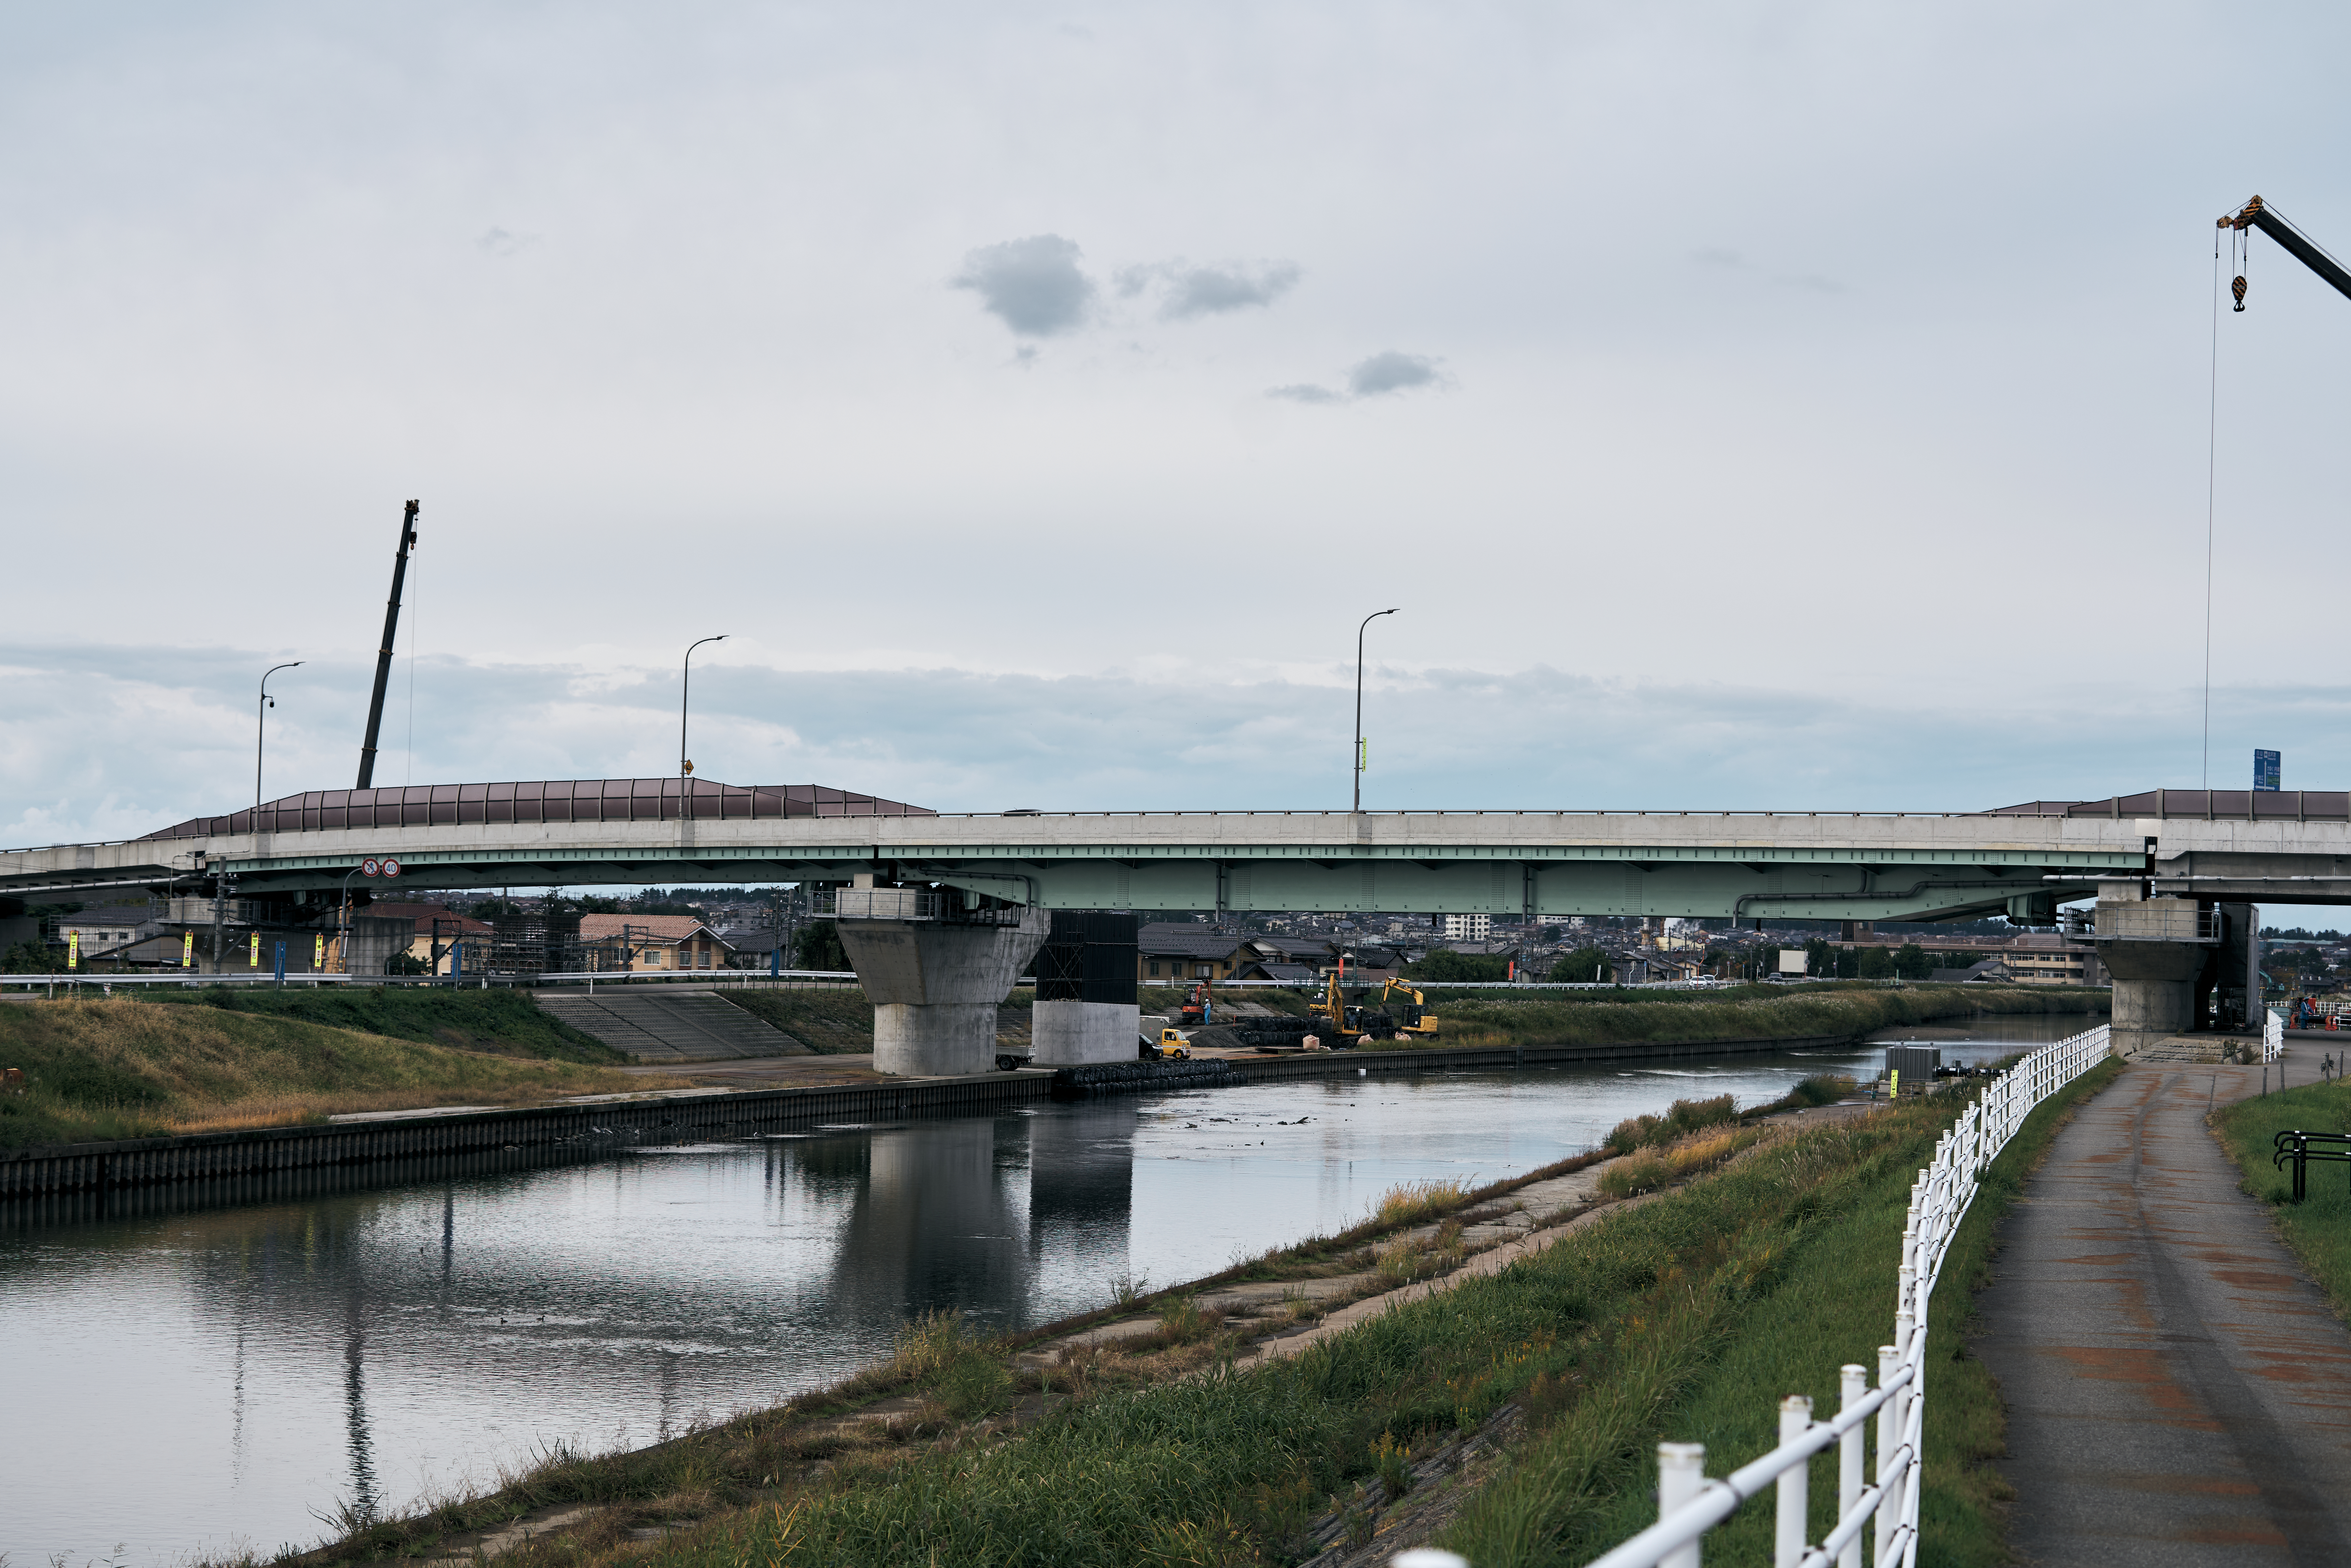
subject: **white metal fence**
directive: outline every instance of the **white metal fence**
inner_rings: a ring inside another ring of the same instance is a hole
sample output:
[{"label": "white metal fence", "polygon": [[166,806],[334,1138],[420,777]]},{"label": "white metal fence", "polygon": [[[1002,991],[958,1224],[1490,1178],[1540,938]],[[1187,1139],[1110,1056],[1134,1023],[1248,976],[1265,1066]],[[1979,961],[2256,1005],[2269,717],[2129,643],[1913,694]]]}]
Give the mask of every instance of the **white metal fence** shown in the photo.
[{"label": "white metal fence", "polygon": [[[1878,1350],[1878,1386],[1870,1389],[1864,1366],[1844,1365],[1839,1412],[1828,1420],[1814,1420],[1809,1396],[1791,1396],[1779,1404],[1780,1446],[1725,1478],[1706,1479],[1702,1444],[1659,1444],[1659,1521],[1593,1562],[1588,1568],[1699,1568],[1703,1535],[1770,1484],[1777,1483],[1774,1568],[1862,1568],[1864,1534],[1872,1536],[1872,1563],[1916,1568],[1928,1308],[1947,1250],[1977,1191],[1980,1176],[2037,1104],[2096,1065],[2108,1053],[2108,1028],[2101,1026],[2034,1052],[1992,1082],[1940,1139],[1933,1160],[1914,1186],[1903,1239],[1892,1343]],[[1839,1453],[1838,1520],[1818,1543],[1808,1542],[1810,1460],[1834,1447]],[[1865,1451],[1875,1425],[1875,1465]]]}]

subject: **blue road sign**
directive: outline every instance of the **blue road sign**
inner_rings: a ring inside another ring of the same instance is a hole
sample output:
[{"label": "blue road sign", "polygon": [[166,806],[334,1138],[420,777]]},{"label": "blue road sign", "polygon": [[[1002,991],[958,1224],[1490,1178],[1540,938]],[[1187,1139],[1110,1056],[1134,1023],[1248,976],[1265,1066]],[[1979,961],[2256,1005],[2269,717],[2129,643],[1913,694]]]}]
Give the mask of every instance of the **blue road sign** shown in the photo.
[{"label": "blue road sign", "polygon": [[2276,791],[2282,789],[2281,752],[2274,750],[2256,749],[2253,754],[2253,779],[2252,789],[2257,791]]}]

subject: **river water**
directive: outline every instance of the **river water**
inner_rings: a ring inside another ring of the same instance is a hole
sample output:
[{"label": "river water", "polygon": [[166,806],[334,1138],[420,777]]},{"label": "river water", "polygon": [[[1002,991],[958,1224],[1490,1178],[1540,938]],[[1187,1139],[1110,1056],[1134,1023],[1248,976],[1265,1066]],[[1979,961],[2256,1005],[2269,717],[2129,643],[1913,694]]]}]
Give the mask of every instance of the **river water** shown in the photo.
[{"label": "river water", "polygon": [[[0,1344],[7,1347],[0,1437],[0,1553],[16,1563],[169,1563],[316,1542],[339,1505],[402,1510],[434,1492],[482,1484],[558,1443],[592,1450],[653,1442],[688,1425],[834,1380],[886,1353],[903,1322],[941,1308],[997,1329],[1038,1325],[1106,1303],[1120,1281],[1179,1283],[1278,1245],[1350,1226],[1397,1184],[1436,1177],[1494,1181],[1589,1148],[1619,1120],[1684,1097],[1733,1092],[1743,1105],[1776,1097],[1806,1073],[1876,1066],[1875,1050],[1337,1080],[1026,1108],[992,1116],[824,1127],[788,1136],[624,1151],[598,1163],[216,1211],[0,1231]],[[2080,1030],[2086,1019],[2032,1018],[1929,1031],[1949,1061],[1979,1061]]]}]

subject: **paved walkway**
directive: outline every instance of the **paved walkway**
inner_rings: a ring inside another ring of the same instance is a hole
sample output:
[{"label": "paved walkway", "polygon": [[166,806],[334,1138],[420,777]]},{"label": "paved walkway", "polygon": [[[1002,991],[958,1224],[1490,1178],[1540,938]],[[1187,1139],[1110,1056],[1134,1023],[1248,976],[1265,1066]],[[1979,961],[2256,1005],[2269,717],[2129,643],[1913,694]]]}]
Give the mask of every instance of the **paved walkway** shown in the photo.
[{"label": "paved walkway", "polygon": [[[2238,1173],[2202,1123],[2208,1104],[2259,1092],[2262,1069],[2139,1064],[2080,1110],[2005,1223],[1992,1285],[1978,1299],[1988,1330],[1974,1350],[1999,1379],[2009,1408],[2008,1457],[2000,1468],[2017,1490],[2010,1539],[2027,1562],[2045,1565],[2351,1564],[2351,1337],[2278,1239],[2262,1207],[2237,1191]],[[2309,1071],[2305,1048],[2288,1052],[2297,1084]]]}]

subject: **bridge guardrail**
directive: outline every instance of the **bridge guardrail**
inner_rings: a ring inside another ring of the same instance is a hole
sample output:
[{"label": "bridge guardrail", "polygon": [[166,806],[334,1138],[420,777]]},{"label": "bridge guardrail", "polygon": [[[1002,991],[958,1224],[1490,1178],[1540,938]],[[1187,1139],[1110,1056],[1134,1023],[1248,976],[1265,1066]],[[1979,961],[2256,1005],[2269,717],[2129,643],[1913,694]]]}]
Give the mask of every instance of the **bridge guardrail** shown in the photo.
[{"label": "bridge guardrail", "polygon": [[[1922,1460],[1928,1312],[1944,1259],[1986,1168],[2039,1103],[2087,1071],[2108,1054],[2108,1026],[2100,1026],[2036,1051],[1992,1082],[1940,1139],[1933,1160],[1915,1183],[1903,1237],[1892,1344],[1878,1348],[1878,1388],[1868,1389],[1866,1369],[1851,1364],[1841,1368],[1841,1411],[1829,1421],[1813,1421],[1810,1397],[1793,1395],[1780,1402],[1780,1444],[1721,1479],[1705,1478],[1703,1444],[1659,1444],[1659,1521],[1588,1563],[1588,1568],[1698,1568],[1704,1532],[1727,1520],[1770,1482],[1777,1482],[1774,1568],[1861,1568],[1863,1531],[1875,1525],[1872,1563],[1916,1568]],[[1834,1446],[1840,1454],[1837,1521],[1818,1544],[1807,1542],[1810,1462]],[[1868,1481],[1865,1426],[1876,1416],[1876,1470]]]}]

